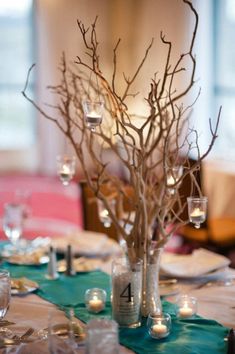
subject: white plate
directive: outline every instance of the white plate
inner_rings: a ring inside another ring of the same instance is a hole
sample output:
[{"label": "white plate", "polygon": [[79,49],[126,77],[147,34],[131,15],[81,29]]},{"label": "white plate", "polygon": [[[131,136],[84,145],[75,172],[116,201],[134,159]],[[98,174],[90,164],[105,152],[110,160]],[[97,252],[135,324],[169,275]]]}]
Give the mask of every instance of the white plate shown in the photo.
[{"label": "white plate", "polygon": [[34,291],[39,288],[39,287],[38,283],[29,279],[25,277],[20,277],[22,278],[11,278],[11,294],[14,295],[25,295]]},{"label": "white plate", "polygon": [[31,266],[47,264],[49,261],[49,257],[47,256],[41,256],[38,261],[30,261],[27,257],[21,256],[12,256],[4,260],[8,262],[8,263],[18,265],[24,265]]},{"label": "white plate", "polygon": [[24,286],[25,289],[23,290],[18,289],[14,288],[11,289],[11,295],[26,295],[33,292],[39,288],[37,287]]},{"label": "white plate", "polygon": [[[99,259],[81,257],[79,258],[74,258],[73,261],[73,270],[77,273],[82,273],[94,271],[99,269],[100,267],[101,262],[100,259]],[[66,260],[63,259],[63,260],[57,262],[57,268],[58,272],[65,272],[66,270]]]}]

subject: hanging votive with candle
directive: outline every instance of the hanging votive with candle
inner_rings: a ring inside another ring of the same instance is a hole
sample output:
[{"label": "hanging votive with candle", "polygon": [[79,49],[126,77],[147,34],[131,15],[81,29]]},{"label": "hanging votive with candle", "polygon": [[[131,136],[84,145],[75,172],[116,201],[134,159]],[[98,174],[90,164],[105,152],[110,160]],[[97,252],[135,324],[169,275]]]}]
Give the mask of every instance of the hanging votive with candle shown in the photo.
[{"label": "hanging votive with candle", "polygon": [[189,197],[187,198],[188,208],[189,219],[195,226],[195,228],[200,228],[201,223],[202,223],[206,220],[207,208],[207,201],[208,201],[207,197]]},{"label": "hanging votive with candle", "polygon": [[[98,213],[99,218],[102,223],[104,226],[104,227],[108,228],[111,226],[111,222],[112,222],[109,214],[109,210],[105,207],[105,205],[102,200],[97,199]],[[114,214],[115,212],[115,199],[112,199],[108,200],[107,198],[107,202],[110,209]]]},{"label": "hanging votive with candle", "polygon": [[95,131],[96,127],[100,125],[102,123],[104,104],[103,106],[103,102],[97,101],[84,101],[82,105],[83,105],[84,116],[87,126],[92,130],[90,131]]},{"label": "hanging votive with candle", "polygon": [[73,177],[75,173],[75,158],[74,156],[60,155],[58,156],[57,157],[57,173],[63,185],[67,186]]},{"label": "hanging votive with candle", "polygon": [[107,295],[105,290],[97,288],[91,288],[93,289],[88,289],[85,293],[85,301],[86,307],[89,312],[98,313],[105,309],[106,299],[106,297]]},{"label": "hanging votive with candle", "polygon": [[186,295],[181,295],[183,296],[180,296],[177,302],[176,310],[176,314],[179,318],[183,318],[184,319],[193,317],[197,312],[197,299],[194,297]]},{"label": "hanging votive with candle", "polygon": [[166,181],[168,190],[170,194],[174,194],[179,185],[178,181],[179,181],[183,173],[183,168],[180,164],[179,166],[170,167],[166,167]]},{"label": "hanging votive with candle", "polygon": [[171,317],[169,314],[165,313],[166,314],[163,313],[159,314],[150,314],[148,315],[147,324],[148,331],[151,337],[155,339],[161,339],[166,337],[170,334],[171,328]]}]

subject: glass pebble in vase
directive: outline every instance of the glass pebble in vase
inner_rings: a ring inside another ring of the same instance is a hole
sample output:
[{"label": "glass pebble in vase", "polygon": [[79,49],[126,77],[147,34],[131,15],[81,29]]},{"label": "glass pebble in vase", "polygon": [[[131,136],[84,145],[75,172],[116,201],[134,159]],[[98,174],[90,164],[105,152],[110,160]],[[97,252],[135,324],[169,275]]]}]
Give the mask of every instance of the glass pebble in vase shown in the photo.
[{"label": "glass pebble in vase", "polygon": [[112,315],[114,320],[118,323],[120,327],[128,327],[133,328],[137,327],[141,325],[141,311],[142,289],[142,260],[138,260],[134,263],[129,261],[127,257],[121,257],[114,260],[112,264],[112,295],[111,299],[112,303]]}]

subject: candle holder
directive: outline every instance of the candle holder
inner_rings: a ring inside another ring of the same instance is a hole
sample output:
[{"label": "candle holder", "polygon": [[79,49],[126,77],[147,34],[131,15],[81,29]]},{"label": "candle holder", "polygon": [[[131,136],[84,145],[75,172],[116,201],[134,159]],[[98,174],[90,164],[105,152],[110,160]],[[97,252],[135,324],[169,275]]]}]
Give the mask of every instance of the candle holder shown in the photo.
[{"label": "candle holder", "polygon": [[171,316],[167,313],[162,313],[160,314],[150,314],[148,315],[147,324],[149,334],[152,338],[157,339],[161,339],[166,337],[170,334],[171,328]]},{"label": "candle holder", "polygon": [[91,129],[91,131],[95,131],[96,127],[100,125],[102,123],[103,113],[104,106],[102,102],[94,101],[84,101],[83,104],[84,118],[89,129]]},{"label": "candle holder", "polygon": [[197,312],[197,299],[194,297],[186,295],[182,295],[177,301],[176,312],[177,317],[185,319],[188,318],[192,318]]},{"label": "candle holder", "polygon": [[60,178],[61,181],[64,186],[67,186],[73,177],[75,173],[75,158],[74,156],[70,157],[65,155],[60,155],[58,156],[57,157],[57,173]]},{"label": "candle holder", "polygon": [[98,313],[105,309],[105,304],[107,295],[105,290],[97,288],[91,288],[93,289],[88,289],[85,293],[85,299],[86,307],[89,312]]},{"label": "candle holder", "polygon": [[[103,223],[104,227],[109,228],[111,225],[112,221],[110,217],[108,209],[107,210],[102,200],[97,199],[98,213],[99,218],[102,223]],[[115,199],[109,199],[111,200],[107,200],[109,206],[113,213],[115,213],[115,206],[116,202]]]},{"label": "candle holder", "polygon": [[176,190],[176,184],[179,186],[178,180],[179,181],[183,173],[183,166],[176,166],[174,167],[166,167],[166,177],[167,187],[170,194],[174,194]]},{"label": "candle holder", "polygon": [[198,229],[200,228],[200,224],[204,222],[206,220],[207,208],[207,201],[208,201],[207,197],[189,197],[187,198],[188,208],[189,220],[196,226],[194,227]]}]

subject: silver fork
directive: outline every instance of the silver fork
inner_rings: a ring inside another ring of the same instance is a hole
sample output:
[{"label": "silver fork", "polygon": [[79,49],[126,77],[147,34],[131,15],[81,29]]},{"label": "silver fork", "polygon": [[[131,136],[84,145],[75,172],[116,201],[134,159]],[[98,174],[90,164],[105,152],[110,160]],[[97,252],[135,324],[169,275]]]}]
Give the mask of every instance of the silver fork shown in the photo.
[{"label": "silver fork", "polygon": [[11,338],[14,340],[16,340],[23,341],[27,339],[34,333],[34,329],[31,327],[29,328],[28,328],[26,332],[22,335],[21,336],[15,335]]}]

